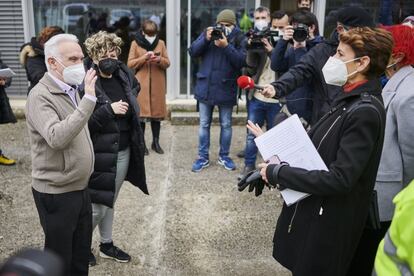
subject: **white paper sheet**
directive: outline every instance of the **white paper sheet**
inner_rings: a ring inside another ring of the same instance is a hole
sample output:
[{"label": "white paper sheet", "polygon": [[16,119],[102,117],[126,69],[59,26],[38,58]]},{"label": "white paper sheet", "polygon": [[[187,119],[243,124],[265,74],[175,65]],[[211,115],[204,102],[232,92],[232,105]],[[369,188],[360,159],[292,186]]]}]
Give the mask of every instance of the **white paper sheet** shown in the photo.
[{"label": "white paper sheet", "polygon": [[[292,167],[296,167],[311,170],[324,170],[329,171],[316,149],[302,125],[297,115],[295,114],[255,139],[255,142],[262,156],[265,161],[269,160],[272,156],[277,155],[281,161],[285,161]],[[283,198],[288,206],[304,198],[310,194],[296,191],[289,189],[284,189],[281,192]]]},{"label": "white paper sheet", "polygon": [[9,78],[14,76],[15,74],[10,68],[6,68],[4,69],[0,69],[0,78]]}]

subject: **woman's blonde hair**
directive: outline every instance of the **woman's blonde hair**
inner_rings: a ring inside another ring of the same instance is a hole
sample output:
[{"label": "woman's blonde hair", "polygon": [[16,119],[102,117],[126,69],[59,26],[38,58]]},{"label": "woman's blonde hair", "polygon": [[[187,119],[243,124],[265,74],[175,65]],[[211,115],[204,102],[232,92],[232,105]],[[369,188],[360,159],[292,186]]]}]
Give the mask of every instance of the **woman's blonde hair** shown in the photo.
[{"label": "woman's blonde hair", "polygon": [[122,39],[113,33],[109,33],[105,31],[100,31],[87,39],[84,43],[88,56],[94,60],[99,60],[99,58],[106,55],[108,51],[110,52],[115,50],[118,56],[120,55],[121,51],[121,47],[123,43]]}]

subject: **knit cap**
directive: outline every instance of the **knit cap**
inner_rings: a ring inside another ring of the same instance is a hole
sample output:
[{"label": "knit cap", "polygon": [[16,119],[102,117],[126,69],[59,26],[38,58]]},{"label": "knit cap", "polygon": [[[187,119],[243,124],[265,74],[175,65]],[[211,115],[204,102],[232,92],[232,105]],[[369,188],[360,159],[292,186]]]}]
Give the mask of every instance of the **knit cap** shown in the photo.
[{"label": "knit cap", "polygon": [[352,7],[346,7],[339,10],[337,16],[337,21],[349,27],[371,27],[371,28],[375,27],[375,25],[371,15],[365,10],[362,8],[354,6],[350,6]]},{"label": "knit cap", "polygon": [[236,18],[235,14],[232,10],[228,9],[224,9],[226,10],[222,10],[217,16],[216,23],[223,22],[232,23],[230,24],[236,25]]}]

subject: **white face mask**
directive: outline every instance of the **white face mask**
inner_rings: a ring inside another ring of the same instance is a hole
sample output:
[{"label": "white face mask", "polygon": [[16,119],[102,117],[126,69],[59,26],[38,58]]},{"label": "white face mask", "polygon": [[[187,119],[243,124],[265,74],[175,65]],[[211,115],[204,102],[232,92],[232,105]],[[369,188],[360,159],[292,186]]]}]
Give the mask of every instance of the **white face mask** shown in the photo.
[{"label": "white face mask", "polygon": [[155,41],[156,37],[157,36],[151,36],[145,35],[145,39],[151,44]]},{"label": "white face mask", "polygon": [[62,77],[64,82],[70,85],[80,85],[83,81],[85,77],[86,72],[85,71],[83,63],[67,66],[63,65],[62,62],[55,58],[57,62],[63,66],[64,68]]},{"label": "white face mask", "polygon": [[233,29],[233,28],[225,26],[225,35],[226,37],[229,36]]},{"label": "white face mask", "polygon": [[348,74],[346,64],[347,63],[360,59],[361,58],[357,58],[344,62],[341,60],[332,56],[331,56],[325,64],[322,70],[325,81],[328,84],[337,86],[341,86],[345,85],[349,77],[357,73],[359,71],[356,71],[350,74]]},{"label": "white face mask", "polygon": [[268,22],[265,20],[260,19],[260,20],[255,21],[254,25],[257,30],[261,31],[265,28],[268,27]]}]

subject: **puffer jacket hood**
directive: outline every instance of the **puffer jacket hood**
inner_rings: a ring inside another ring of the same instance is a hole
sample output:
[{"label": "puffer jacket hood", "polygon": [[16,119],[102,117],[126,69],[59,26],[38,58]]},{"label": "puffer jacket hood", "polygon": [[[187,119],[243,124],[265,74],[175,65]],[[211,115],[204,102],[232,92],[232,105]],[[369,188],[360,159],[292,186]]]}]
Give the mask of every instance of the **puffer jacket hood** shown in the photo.
[{"label": "puffer jacket hood", "polygon": [[19,60],[21,65],[22,63],[22,66],[26,66],[27,62],[27,58],[29,57],[44,56],[44,50],[42,46],[40,44],[35,37],[33,37],[30,42],[23,44],[20,49]]}]

